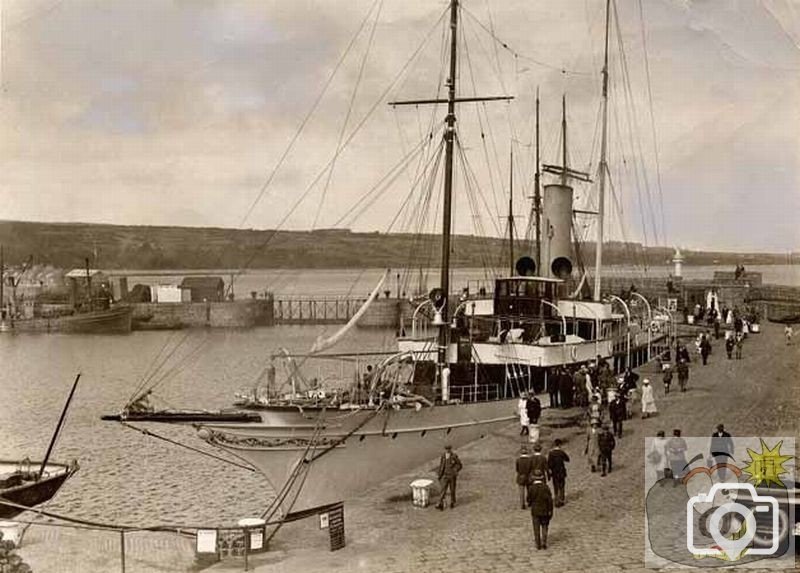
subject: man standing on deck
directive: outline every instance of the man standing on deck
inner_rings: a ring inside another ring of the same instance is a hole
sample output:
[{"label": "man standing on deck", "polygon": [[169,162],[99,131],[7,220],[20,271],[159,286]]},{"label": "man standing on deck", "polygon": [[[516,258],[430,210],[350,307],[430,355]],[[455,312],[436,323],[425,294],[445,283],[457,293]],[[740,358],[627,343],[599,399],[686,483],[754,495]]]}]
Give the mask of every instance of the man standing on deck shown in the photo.
[{"label": "man standing on deck", "polygon": [[456,494],[457,476],[462,468],[462,464],[459,458],[452,450],[452,446],[446,444],[445,450],[440,459],[438,474],[441,489],[440,500],[436,507],[440,511],[444,509],[444,502],[448,489],[450,490],[451,509],[455,507],[456,503]]}]

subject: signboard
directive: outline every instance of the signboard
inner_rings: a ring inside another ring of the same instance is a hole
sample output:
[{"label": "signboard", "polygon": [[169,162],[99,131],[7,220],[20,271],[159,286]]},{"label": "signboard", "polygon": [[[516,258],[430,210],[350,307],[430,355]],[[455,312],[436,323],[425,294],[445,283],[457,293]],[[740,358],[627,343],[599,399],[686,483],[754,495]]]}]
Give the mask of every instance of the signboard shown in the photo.
[{"label": "signboard", "polygon": [[197,530],[196,537],[196,554],[217,554],[218,551],[217,546],[218,533],[216,529],[212,529],[208,530]]},{"label": "signboard", "polygon": [[667,309],[674,312],[678,310],[678,299],[676,298],[668,298],[667,301]]},{"label": "signboard", "polygon": [[344,511],[343,505],[341,505],[328,512],[328,519],[330,543],[331,551],[335,551],[345,547]]},{"label": "signboard", "polygon": [[252,552],[260,552],[265,549],[264,544],[264,529],[253,529],[249,531],[250,535],[250,541],[249,550]]},{"label": "signboard", "polygon": [[327,513],[323,513],[319,515],[320,527],[320,529],[327,529],[329,526],[329,514]]}]

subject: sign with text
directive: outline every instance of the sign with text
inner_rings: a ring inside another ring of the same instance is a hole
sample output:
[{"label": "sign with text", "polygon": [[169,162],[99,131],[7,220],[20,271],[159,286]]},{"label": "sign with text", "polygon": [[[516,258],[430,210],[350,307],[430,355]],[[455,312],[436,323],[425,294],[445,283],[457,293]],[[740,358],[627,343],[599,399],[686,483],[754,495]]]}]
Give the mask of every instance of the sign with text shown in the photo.
[{"label": "sign with text", "polygon": [[338,506],[328,512],[328,525],[331,551],[335,551],[345,547],[345,537],[344,514],[343,504]]}]

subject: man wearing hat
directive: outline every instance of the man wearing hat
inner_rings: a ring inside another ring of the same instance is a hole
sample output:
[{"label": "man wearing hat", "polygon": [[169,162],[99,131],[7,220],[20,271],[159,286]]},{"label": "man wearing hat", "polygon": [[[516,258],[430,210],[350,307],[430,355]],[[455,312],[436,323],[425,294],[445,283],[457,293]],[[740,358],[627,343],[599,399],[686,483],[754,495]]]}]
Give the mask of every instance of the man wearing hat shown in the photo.
[{"label": "man wearing hat", "polygon": [[550,520],[553,514],[553,501],[551,492],[545,481],[544,473],[539,472],[532,473],[532,482],[528,489],[528,503],[530,507],[535,539],[537,550],[543,549],[547,549],[547,535]]},{"label": "man wearing hat", "polygon": [[559,439],[555,439],[553,448],[549,451],[548,458],[548,464],[550,476],[553,484],[554,502],[556,507],[560,507],[564,505],[565,501],[565,484],[567,473],[566,465],[570,460],[568,454],[561,449],[562,441]]},{"label": "man wearing hat", "polygon": [[462,465],[459,458],[452,450],[452,445],[446,445],[445,450],[440,459],[438,474],[441,489],[440,500],[436,508],[443,511],[445,498],[448,488],[450,492],[451,508],[455,507],[456,501],[456,494],[457,474],[462,470]]},{"label": "man wearing hat", "polygon": [[616,444],[616,442],[613,434],[609,428],[608,424],[604,424],[602,430],[598,436],[598,442],[601,476],[605,476],[612,471],[612,454]]},{"label": "man wearing hat", "polygon": [[532,458],[527,447],[523,445],[521,449],[520,454],[516,461],[516,482],[519,489],[521,509],[527,509],[526,499],[527,490],[530,483],[532,470]]}]

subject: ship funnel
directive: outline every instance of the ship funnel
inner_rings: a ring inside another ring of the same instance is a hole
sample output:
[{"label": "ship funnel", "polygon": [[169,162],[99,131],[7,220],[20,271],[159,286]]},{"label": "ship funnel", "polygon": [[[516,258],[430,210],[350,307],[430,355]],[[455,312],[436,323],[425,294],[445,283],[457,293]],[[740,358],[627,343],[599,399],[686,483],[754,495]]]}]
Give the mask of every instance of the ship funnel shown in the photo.
[{"label": "ship funnel", "polygon": [[559,184],[544,185],[542,208],[542,263],[548,277],[563,279],[569,278],[573,271],[572,252],[572,216],[573,190],[570,186]]}]

